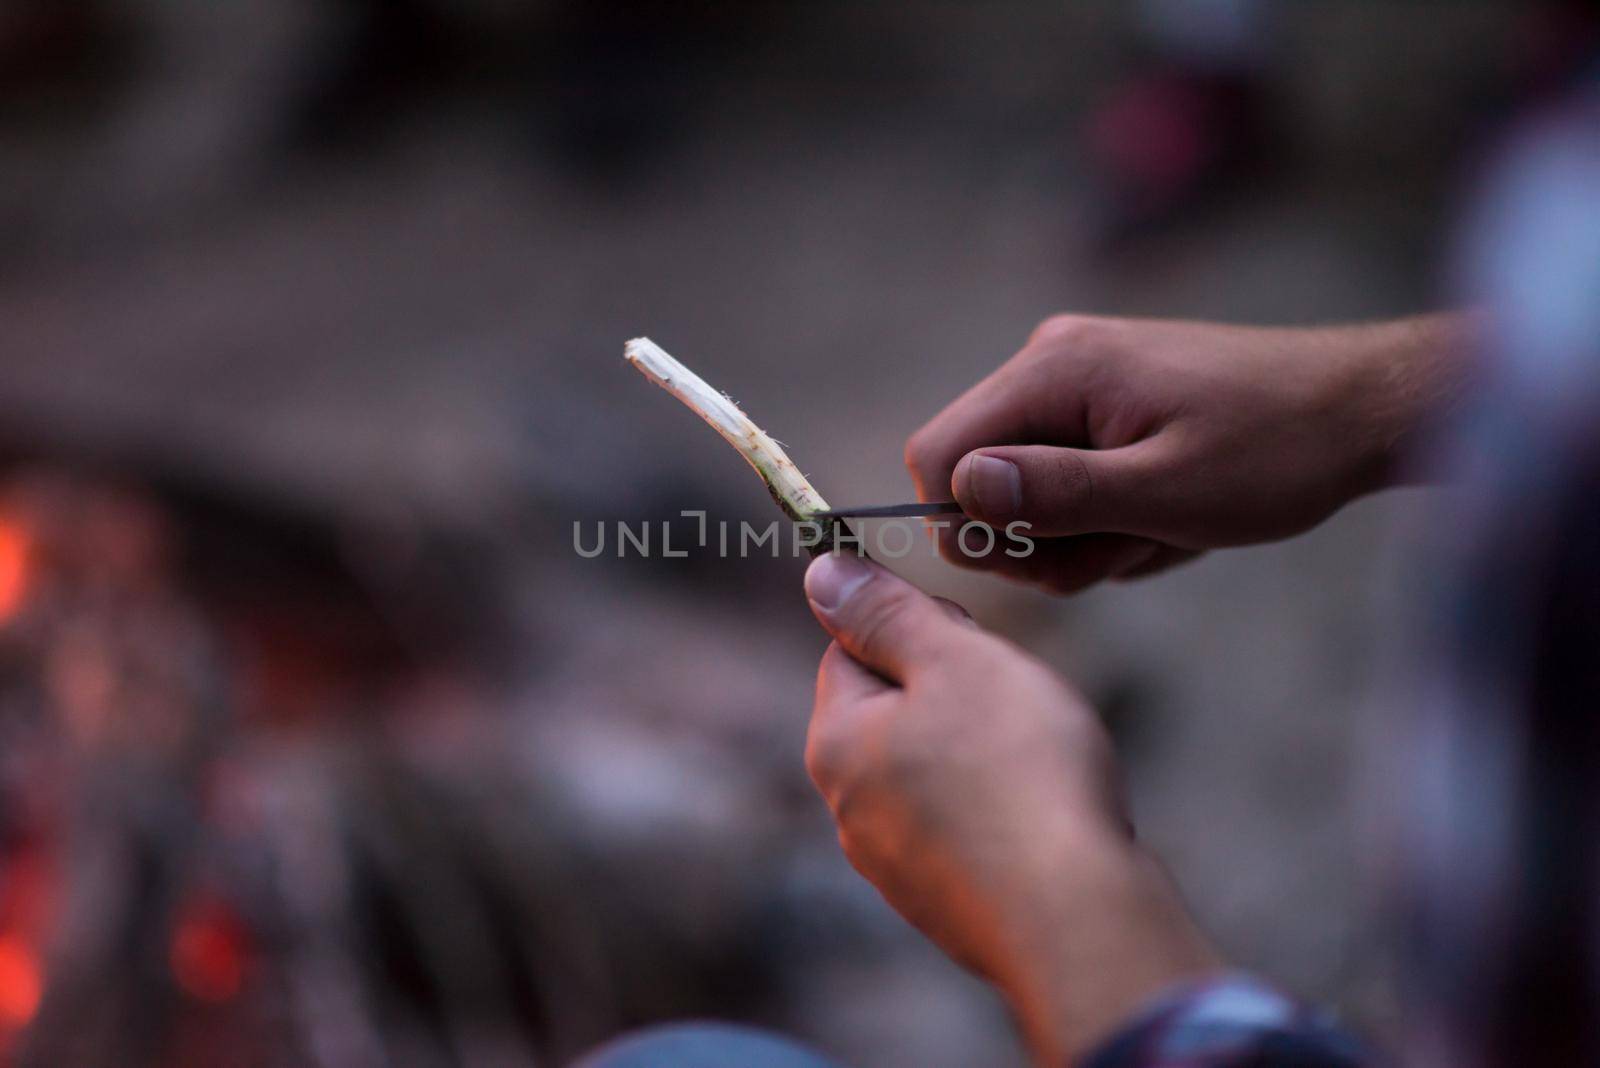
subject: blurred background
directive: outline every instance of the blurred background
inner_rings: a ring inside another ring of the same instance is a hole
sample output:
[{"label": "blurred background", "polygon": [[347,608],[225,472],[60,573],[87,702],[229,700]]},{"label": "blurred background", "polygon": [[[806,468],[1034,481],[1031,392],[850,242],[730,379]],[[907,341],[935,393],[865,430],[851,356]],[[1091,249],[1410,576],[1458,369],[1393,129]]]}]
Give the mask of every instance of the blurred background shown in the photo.
[{"label": "blurred background", "polygon": [[[608,1035],[652,1021],[706,1015],[778,1027],[854,1065],[1007,1068],[1022,1059],[995,998],[922,943],[845,864],[800,761],[820,636],[798,591],[804,560],[577,556],[572,526],[670,521],[687,544],[698,508],[714,523],[775,518],[768,496],[730,448],[620,361],[623,340],[646,333],[741,401],[837,503],[908,499],[903,438],[1016,349],[1041,317],[1068,310],[1290,324],[1391,316],[1435,307],[1461,192],[1506,118],[1557,89],[1594,42],[1595,20],[1578,6],[1520,2],[961,2],[444,0],[3,0],[0,40],[0,1062],[60,1066],[556,1066]],[[1426,500],[1401,494],[1362,502],[1293,543],[1214,555],[1156,580],[1061,601],[971,578],[919,552],[899,569],[1067,671],[1106,713],[1124,749],[1137,817],[1228,954],[1380,1035],[1395,1013],[1381,924],[1366,892],[1361,732],[1411,578],[1399,532]]]}]

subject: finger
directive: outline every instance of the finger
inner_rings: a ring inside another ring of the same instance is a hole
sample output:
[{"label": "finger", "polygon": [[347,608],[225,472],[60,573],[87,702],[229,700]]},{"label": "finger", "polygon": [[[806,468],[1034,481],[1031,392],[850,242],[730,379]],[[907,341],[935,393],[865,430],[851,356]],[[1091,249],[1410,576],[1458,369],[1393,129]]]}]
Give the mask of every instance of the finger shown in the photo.
[{"label": "finger", "polygon": [[904,683],[909,676],[936,660],[966,632],[933,599],[878,565],[851,553],[833,552],[814,559],[806,574],[805,587],[810,606],[821,624],[852,657],[890,682]]},{"label": "finger", "polygon": [[976,629],[978,625],[969,612],[960,604],[947,598],[936,596],[932,599],[953,619],[957,622]]},{"label": "finger", "polygon": [[834,640],[826,649],[819,665],[816,692],[816,716],[822,716],[825,709],[833,710],[850,706],[862,701],[893,691],[894,687],[850,657],[838,642]]},{"label": "finger", "polygon": [[1130,581],[1150,576],[1187,562],[1199,556],[1200,552],[1196,550],[1182,549],[1170,546],[1164,546],[1144,562],[1114,577],[1119,581]]},{"label": "finger", "polygon": [[[1137,536],[1117,534],[1089,534],[1069,537],[1030,539],[1025,547],[998,544],[986,553],[974,554],[953,543],[939,546],[946,558],[959,566],[993,573],[1061,595],[1074,593],[1105,580],[1118,578],[1143,566],[1165,548],[1161,543]],[[1027,552],[1020,556],[1007,555],[1003,548],[1012,548],[1012,552]],[[968,538],[969,550],[974,539]]]},{"label": "finger", "polygon": [[804,761],[808,773],[831,808],[840,804],[841,784],[848,781],[853,759],[858,760],[861,747],[859,741],[870,718],[886,709],[884,698],[901,692],[853,659],[838,642],[834,640],[825,651],[819,669],[815,703],[807,732]]},{"label": "finger", "polygon": [[972,567],[974,562],[1003,555],[1008,548],[1014,553],[1027,551],[1031,542],[1037,540],[1031,537],[1027,524],[1013,525],[998,529],[963,516],[956,519],[931,518],[923,520],[924,526],[940,554],[948,560],[961,566]]},{"label": "finger", "polygon": [[951,489],[966,514],[997,527],[1023,520],[1031,525],[1029,535],[1060,536],[1103,532],[1145,534],[1145,518],[1160,509],[1169,492],[1164,443],[1157,437],[1116,449],[1092,450],[1039,446],[991,446],[965,455],[953,471]]},{"label": "finger", "polygon": [[982,446],[1025,441],[1060,444],[1082,444],[1087,442],[1081,390],[1063,388],[1065,383],[1051,380],[1049,364],[1026,348],[960,396],[908,439],[904,459],[922,500],[946,499],[955,465],[967,453]]}]

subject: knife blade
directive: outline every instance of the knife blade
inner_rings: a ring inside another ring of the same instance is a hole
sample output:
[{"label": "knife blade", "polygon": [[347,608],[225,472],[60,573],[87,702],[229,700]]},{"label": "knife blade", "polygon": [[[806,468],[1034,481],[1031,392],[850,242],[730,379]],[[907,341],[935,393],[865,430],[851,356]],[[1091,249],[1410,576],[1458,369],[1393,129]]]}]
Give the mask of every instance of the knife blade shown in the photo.
[{"label": "knife blade", "polygon": [[836,508],[812,513],[807,517],[814,520],[829,520],[855,518],[923,517],[947,514],[961,514],[961,506],[954,501],[944,502],[916,502],[900,504],[878,505],[847,508]]}]

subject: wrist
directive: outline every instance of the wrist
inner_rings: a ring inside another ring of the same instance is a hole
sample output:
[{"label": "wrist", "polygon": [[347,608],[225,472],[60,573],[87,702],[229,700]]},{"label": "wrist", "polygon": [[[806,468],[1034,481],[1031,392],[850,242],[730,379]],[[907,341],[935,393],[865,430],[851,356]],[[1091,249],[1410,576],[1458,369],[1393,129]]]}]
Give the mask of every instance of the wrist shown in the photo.
[{"label": "wrist", "polygon": [[1107,1038],[1153,996],[1176,983],[1221,971],[1224,962],[1193,922],[1168,874],[1154,857],[1119,833],[1108,831],[1065,836],[1057,841],[1051,877],[1039,884],[1045,897],[1019,912],[1024,918],[1013,935],[1009,964],[996,977],[1040,1063],[1066,1064]]},{"label": "wrist", "polygon": [[1337,363],[1332,405],[1345,413],[1339,431],[1350,445],[1348,497],[1352,498],[1409,481],[1410,474],[1406,459],[1429,423],[1448,410],[1464,392],[1468,375],[1469,355],[1478,320],[1475,313],[1445,313],[1340,329],[1349,333],[1341,345],[1343,356]]}]

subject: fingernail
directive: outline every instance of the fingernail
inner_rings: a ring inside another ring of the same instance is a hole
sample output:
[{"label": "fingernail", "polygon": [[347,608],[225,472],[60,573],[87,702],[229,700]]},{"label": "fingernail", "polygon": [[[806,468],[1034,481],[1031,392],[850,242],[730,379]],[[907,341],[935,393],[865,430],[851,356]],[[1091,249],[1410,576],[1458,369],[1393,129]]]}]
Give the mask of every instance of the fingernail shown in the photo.
[{"label": "fingernail", "polygon": [[831,613],[842,607],[857,590],[873,577],[874,568],[854,552],[830,552],[814,560],[806,572],[804,586],[807,597],[821,610]]},{"label": "fingernail", "polygon": [[983,517],[1001,518],[1016,514],[1021,506],[1020,471],[1013,463],[996,457],[977,455],[972,458],[968,472],[969,488]]}]

